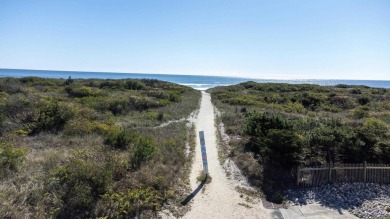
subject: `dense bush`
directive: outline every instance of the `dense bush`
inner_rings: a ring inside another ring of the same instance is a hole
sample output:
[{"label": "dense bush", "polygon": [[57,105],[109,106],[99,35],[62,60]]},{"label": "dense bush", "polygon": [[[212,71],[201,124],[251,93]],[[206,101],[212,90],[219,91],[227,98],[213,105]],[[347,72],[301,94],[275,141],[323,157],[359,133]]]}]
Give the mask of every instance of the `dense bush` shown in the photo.
[{"label": "dense bush", "polygon": [[104,89],[119,89],[123,87],[123,82],[115,80],[106,80],[102,82],[101,82],[99,86],[99,88]]},{"label": "dense bush", "polygon": [[115,115],[126,114],[129,110],[129,105],[127,101],[125,99],[121,98],[120,99],[116,99],[111,101],[109,104],[109,110]]},{"label": "dense bush", "polygon": [[252,147],[251,151],[257,154],[261,155],[263,162],[286,168],[291,168],[298,165],[302,162],[303,140],[293,130],[293,125],[289,120],[277,115],[270,115],[266,113],[261,114],[250,114],[245,125],[245,133],[251,137]]},{"label": "dense bush", "polygon": [[152,139],[148,137],[140,137],[131,148],[131,159],[130,157],[132,169],[133,168],[138,169],[142,164],[148,161],[153,158],[154,154],[155,156],[157,152],[156,144],[153,139]]},{"label": "dense bush", "polygon": [[61,210],[60,217],[68,216],[77,217],[85,217],[94,213],[92,212],[98,199],[108,191],[113,182],[113,171],[110,167],[107,162],[98,162],[94,159],[93,155],[89,154],[82,150],[79,150],[74,152],[74,153],[70,160],[64,165],[58,168],[54,171],[53,182],[57,183],[61,186],[61,190],[57,190],[56,192],[61,195],[64,204]]},{"label": "dense bush", "polygon": [[1,179],[11,172],[17,171],[18,169],[25,157],[25,153],[26,151],[20,148],[16,148],[8,144],[5,144],[0,142],[0,179]]},{"label": "dense bush", "polygon": [[143,82],[136,80],[126,80],[125,83],[125,87],[130,90],[141,90],[145,88],[146,86]]},{"label": "dense bush", "polygon": [[137,142],[138,138],[138,136],[134,133],[129,131],[123,130],[119,130],[108,134],[104,141],[105,144],[117,149],[126,149],[130,147],[130,144]]},{"label": "dense bush", "polygon": [[37,118],[35,118],[30,127],[30,134],[36,134],[42,131],[49,131],[56,132],[61,131],[68,120],[70,120],[73,115],[71,110],[65,107],[65,105],[60,106],[59,102],[54,100],[50,100],[48,101],[44,101],[39,104],[40,106],[38,109]]}]

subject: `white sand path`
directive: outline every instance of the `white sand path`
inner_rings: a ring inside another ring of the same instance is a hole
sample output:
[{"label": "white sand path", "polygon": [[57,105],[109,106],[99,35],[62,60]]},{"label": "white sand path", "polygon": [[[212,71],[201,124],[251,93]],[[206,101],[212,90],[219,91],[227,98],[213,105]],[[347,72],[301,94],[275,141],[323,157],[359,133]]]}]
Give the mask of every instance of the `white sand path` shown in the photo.
[{"label": "white sand path", "polygon": [[[201,184],[196,179],[203,168],[202,163],[202,159],[200,150],[199,131],[204,131],[208,161],[209,173],[212,178],[211,183],[205,185],[205,191],[200,190],[193,198],[190,202],[191,209],[183,218],[193,219],[208,218],[219,218],[223,219],[234,218],[272,218],[273,212],[274,211],[263,208],[261,202],[254,204],[246,202],[244,197],[240,197],[240,193],[235,190],[235,182],[228,180],[218,160],[218,154],[216,134],[216,128],[214,125],[214,112],[209,93],[202,92],[202,96],[201,105],[198,117],[196,121],[197,137],[197,146],[195,152],[195,156],[190,177],[191,186],[193,191]],[[242,206],[242,204],[246,204],[251,207]]]}]

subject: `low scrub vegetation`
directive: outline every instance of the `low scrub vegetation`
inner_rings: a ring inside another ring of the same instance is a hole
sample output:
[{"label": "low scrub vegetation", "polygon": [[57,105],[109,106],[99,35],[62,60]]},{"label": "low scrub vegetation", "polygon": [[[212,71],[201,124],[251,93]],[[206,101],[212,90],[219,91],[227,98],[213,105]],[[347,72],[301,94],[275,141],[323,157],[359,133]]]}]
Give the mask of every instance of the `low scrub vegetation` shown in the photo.
[{"label": "low scrub vegetation", "polygon": [[1,179],[13,172],[16,172],[21,164],[25,157],[25,150],[24,150],[20,148],[15,148],[8,144],[0,143],[0,179]]},{"label": "low scrub vegetation", "polygon": [[[46,79],[34,77],[25,78],[0,78],[0,216],[7,218],[99,218],[148,218],[153,217],[165,202],[181,199],[178,190],[183,187],[191,158],[187,155],[188,146],[193,140],[193,131],[186,120],[178,120],[186,117],[199,108],[200,92],[184,86],[156,80],[146,80],[125,79],[121,80],[75,79]],[[171,120],[179,121],[159,126]]]},{"label": "low scrub vegetation", "polygon": [[294,184],[294,171],[298,165],[320,165],[326,163],[344,162],[349,163],[361,163],[365,161],[373,163],[390,163],[390,142],[388,113],[390,108],[390,93],[389,89],[342,85],[332,86],[277,84],[263,84],[252,82],[248,82],[237,85],[210,89],[212,100],[221,112],[220,120],[224,124],[226,132],[231,136],[229,155],[253,184],[261,188],[268,198],[274,200],[281,200],[274,195],[281,193],[275,190]]}]

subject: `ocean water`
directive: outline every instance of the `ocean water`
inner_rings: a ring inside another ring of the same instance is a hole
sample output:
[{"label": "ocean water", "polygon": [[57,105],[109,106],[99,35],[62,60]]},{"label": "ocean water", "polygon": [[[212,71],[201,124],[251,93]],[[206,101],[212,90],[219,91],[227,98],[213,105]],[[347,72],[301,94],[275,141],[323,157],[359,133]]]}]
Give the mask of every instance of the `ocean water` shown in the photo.
[{"label": "ocean water", "polygon": [[47,78],[62,78],[66,79],[70,76],[75,79],[85,78],[84,79],[90,78],[107,79],[123,79],[127,78],[138,79],[156,79],[180,84],[200,90],[205,90],[217,86],[224,86],[236,84],[247,81],[253,81],[261,83],[278,83],[301,84],[313,84],[329,86],[340,84],[355,85],[363,85],[373,87],[386,88],[390,88],[390,81],[378,80],[316,80],[318,79],[292,80],[254,79],[234,77],[212,76],[188,75],[152,74],[129,73],[99,72],[62,71],[34,70],[4,69],[0,69],[0,77],[22,77],[33,76]]}]

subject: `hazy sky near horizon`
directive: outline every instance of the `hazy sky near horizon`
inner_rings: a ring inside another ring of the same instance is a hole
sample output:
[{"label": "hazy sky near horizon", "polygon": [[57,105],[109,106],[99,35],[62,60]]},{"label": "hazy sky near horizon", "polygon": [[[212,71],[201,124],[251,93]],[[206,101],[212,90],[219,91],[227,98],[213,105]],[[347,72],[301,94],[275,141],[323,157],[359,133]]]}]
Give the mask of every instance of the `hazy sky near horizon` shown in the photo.
[{"label": "hazy sky near horizon", "polygon": [[302,0],[291,1],[227,0],[189,1],[175,0],[118,0],[114,1],[86,0],[45,0],[24,1],[12,0],[0,0],[0,68],[67,70],[115,72],[158,73],[241,76],[258,78],[293,79],[365,79],[390,80],[390,0],[328,0],[324,1]]}]

